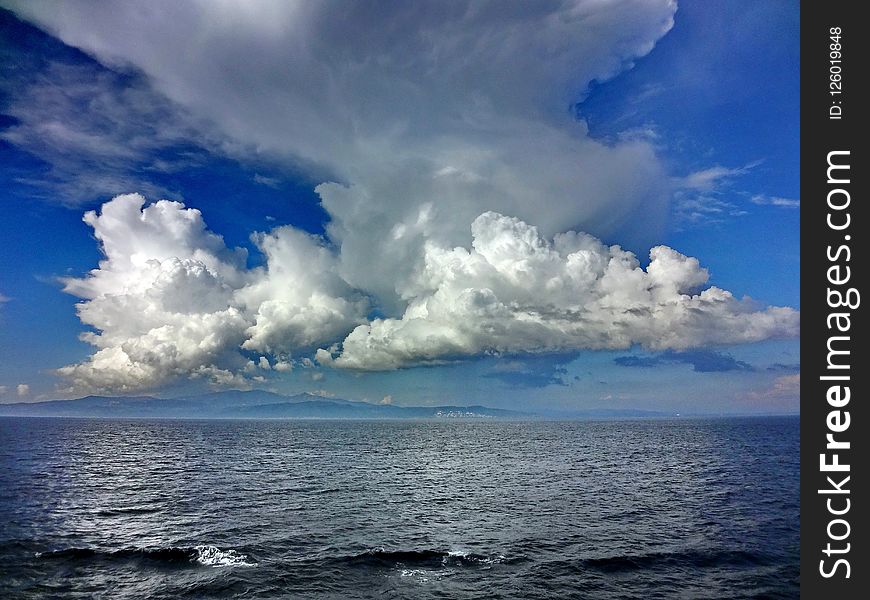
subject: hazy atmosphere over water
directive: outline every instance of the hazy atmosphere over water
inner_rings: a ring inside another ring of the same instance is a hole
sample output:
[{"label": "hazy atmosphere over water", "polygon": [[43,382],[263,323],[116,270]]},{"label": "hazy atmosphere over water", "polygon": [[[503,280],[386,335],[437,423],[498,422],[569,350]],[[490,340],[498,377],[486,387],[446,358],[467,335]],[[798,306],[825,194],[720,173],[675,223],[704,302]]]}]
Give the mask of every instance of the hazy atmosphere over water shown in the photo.
[{"label": "hazy atmosphere over water", "polygon": [[7,251],[0,254],[0,403],[103,395],[176,397],[215,390],[257,389],[399,405],[481,405],[514,410],[634,409],[682,413],[797,413],[799,392],[798,4],[777,2],[380,2],[376,3],[256,2],[55,3],[2,0],[0,11],[0,202],[0,228]]}]

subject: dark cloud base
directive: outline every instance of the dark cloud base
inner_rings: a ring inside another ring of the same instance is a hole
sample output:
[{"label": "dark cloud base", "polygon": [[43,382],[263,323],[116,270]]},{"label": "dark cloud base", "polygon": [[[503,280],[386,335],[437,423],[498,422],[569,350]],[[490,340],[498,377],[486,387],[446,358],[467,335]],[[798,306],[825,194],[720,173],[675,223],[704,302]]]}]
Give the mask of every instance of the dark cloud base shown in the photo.
[{"label": "dark cloud base", "polygon": [[712,351],[686,351],[682,352],[670,351],[648,356],[621,356],[613,359],[617,365],[625,367],[651,368],[671,364],[687,364],[692,365],[694,371],[703,373],[737,371],[756,371],[755,367],[746,362],[737,360],[728,354]]}]

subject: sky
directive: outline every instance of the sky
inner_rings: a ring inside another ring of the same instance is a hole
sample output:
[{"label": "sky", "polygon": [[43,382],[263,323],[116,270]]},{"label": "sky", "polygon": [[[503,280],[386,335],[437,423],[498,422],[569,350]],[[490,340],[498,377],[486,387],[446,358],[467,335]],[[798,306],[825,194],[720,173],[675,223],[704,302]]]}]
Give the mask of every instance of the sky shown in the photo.
[{"label": "sky", "polygon": [[0,0],[0,268],[0,402],[34,401],[94,394],[175,396],[217,389],[260,389],[410,405],[456,403],[531,410],[639,409],[686,413],[797,413],[799,409],[799,5],[772,1],[357,2],[32,2]]}]

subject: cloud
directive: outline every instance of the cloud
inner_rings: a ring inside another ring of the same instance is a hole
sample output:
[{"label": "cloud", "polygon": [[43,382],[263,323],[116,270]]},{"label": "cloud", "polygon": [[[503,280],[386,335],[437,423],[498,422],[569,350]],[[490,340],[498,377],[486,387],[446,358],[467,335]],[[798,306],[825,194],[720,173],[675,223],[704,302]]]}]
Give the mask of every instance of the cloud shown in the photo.
[{"label": "cloud", "polygon": [[754,367],[746,362],[737,360],[730,355],[708,350],[680,351],[667,351],[653,356],[636,356],[632,355],[618,357],[613,360],[618,365],[626,367],[640,367],[649,368],[669,364],[683,363],[692,365],[694,371],[701,372],[755,371]]},{"label": "cloud", "polygon": [[674,179],[677,189],[694,190],[704,192],[710,192],[716,189],[723,184],[738,176],[745,174],[761,163],[759,162],[754,162],[742,167],[734,168],[730,168],[719,165],[693,172],[684,177]]},{"label": "cloud", "polygon": [[280,183],[279,179],[262,175],[258,173],[254,173],[253,180],[256,184],[263,185],[269,187],[275,188],[279,187]]},{"label": "cloud", "polygon": [[17,395],[20,397],[27,397],[30,393],[30,388],[28,384],[18,384],[16,388]]},{"label": "cloud", "polygon": [[[25,101],[16,105],[26,129],[9,132],[9,140],[61,167],[67,155],[106,157],[107,169],[92,165],[97,181],[153,158],[154,151],[186,142],[250,161],[265,157],[302,170],[321,184],[315,189],[329,218],[324,239],[288,226],[252,235],[266,265],[249,270],[243,251],[227,248],[221,238],[208,230],[199,211],[165,200],[145,207],[142,195],[119,196],[86,218],[107,257],[87,277],[64,279],[66,290],[82,299],[77,308],[96,352],[88,361],[60,369],[75,389],[124,391],[162,385],[181,377],[200,377],[216,383],[243,385],[250,365],[265,355],[276,372],[290,370],[300,355],[315,353],[322,364],[365,370],[432,364],[487,353],[541,353],[643,345],[656,349],[683,349],[711,343],[736,343],[798,333],[798,313],[788,308],[764,308],[707,284],[697,260],[660,245],[653,248],[645,271],[634,255],[574,229],[603,236],[641,219],[650,238],[664,227],[675,185],[649,135],[628,135],[605,141],[592,138],[576,110],[592,83],[613,78],[651,50],[672,26],[676,5],[671,0],[413,3],[179,3],[166,0],[104,9],[95,3],[10,3],[16,13],[99,61],[112,71],[90,89],[85,75],[75,76],[56,104],[27,113]],[[106,89],[127,92],[108,96],[105,123],[88,110],[82,124],[72,119],[50,131],[51,148],[39,150],[39,115],[65,114]],[[718,167],[686,176],[680,186],[695,193],[710,189],[740,171]],[[33,105],[40,108],[39,87],[31,88]],[[66,70],[47,79],[64,81]]]},{"label": "cloud", "polygon": [[[673,212],[677,228],[719,224],[733,218],[746,215],[750,212],[734,202],[723,198],[722,182],[718,176],[707,179],[702,177],[692,185],[675,190]],[[756,194],[750,197],[750,202],[754,205],[769,206],[787,209],[800,208],[800,201],[786,198]],[[741,171],[727,171],[730,175]],[[717,168],[713,170],[719,172]]]},{"label": "cloud", "polygon": [[800,363],[788,364],[779,363],[775,363],[766,368],[769,371],[800,371]]},{"label": "cloud", "polygon": [[541,388],[553,385],[563,386],[568,385],[565,379],[567,375],[566,365],[576,357],[575,353],[564,353],[562,354],[525,355],[501,359],[496,362],[490,373],[484,374],[483,377],[497,379],[510,386],[528,388]]},{"label": "cloud", "polygon": [[[0,92],[9,99],[3,103],[2,111],[13,123],[0,132],[0,138],[46,163],[46,170],[35,177],[30,173],[21,174],[15,181],[31,188],[33,194],[67,205],[76,205],[135,189],[151,195],[163,195],[168,191],[155,183],[149,173],[162,173],[191,168],[201,160],[205,147],[219,144],[206,133],[206,128],[194,126],[195,119],[163,96],[156,93],[139,77],[109,71],[92,62],[70,62],[69,57],[58,57],[45,63],[36,63],[26,69],[0,68]],[[20,64],[26,60],[22,50],[6,58],[12,64]]]},{"label": "cloud", "polygon": [[[62,279],[65,291],[82,299],[77,308],[81,321],[94,329],[81,336],[97,349],[87,361],[59,369],[75,391],[130,391],[163,385],[181,378],[205,379],[215,385],[249,386],[253,372],[291,371],[295,356],[302,367],[315,367],[309,356],[315,354],[321,364],[363,370],[381,370],[443,362],[483,354],[536,354],[642,345],[651,349],[684,349],[712,344],[744,342],[798,334],[799,314],[790,308],[761,308],[749,299],[737,300],[728,291],[706,286],[708,276],[697,260],[663,246],[652,248],[648,267],[644,271],[634,255],[616,246],[607,247],[591,235],[569,231],[546,240],[533,225],[489,211],[473,221],[471,249],[426,243],[424,265],[409,281],[409,306],[402,317],[368,320],[369,298],[339,275],[337,252],[319,238],[286,226],[252,236],[266,264],[248,269],[245,250],[228,248],[221,237],[208,229],[200,212],[176,202],[161,201],[146,206],[142,195],[123,195],[84,215],[105,257],[86,277]],[[502,379],[520,378],[530,385],[558,384],[565,369],[543,373],[530,356],[521,362],[523,368],[492,374]],[[722,357],[695,353],[693,362],[698,370],[721,370]]]},{"label": "cloud", "polygon": [[734,203],[723,199],[716,193],[695,195],[680,191],[676,191],[674,201],[674,221],[677,229],[684,229],[690,227],[720,224],[732,218],[738,217],[748,214]]},{"label": "cloud", "polygon": [[567,232],[546,240],[536,228],[516,219],[488,211],[476,219],[472,226],[472,248],[444,248],[431,243],[426,246],[425,267],[415,278],[417,293],[401,318],[378,319],[354,329],[344,341],[339,354],[322,348],[316,356],[322,364],[365,370],[386,370],[486,353],[557,352],[586,349],[617,349],[639,344],[648,348],[680,350],[709,345],[747,342],[798,335],[800,314],[792,309],[777,307],[762,309],[749,299],[738,300],[729,292],[716,287],[703,288],[709,276],[696,260],[661,245],[650,250],[650,264],[644,271],[635,256],[617,246],[608,247],[588,234]]},{"label": "cloud", "polygon": [[[267,234],[258,234],[254,239],[266,258],[265,267],[246,269],[246,251],[227,248],[222,238],[208,230],[200,212],[176,202],[160,201],[143,208],[146,199],[137,194],[122,195],[103,205],[100,213],[89,211],[83,219],[91,226],[106,258],[84,278],[63,278],[64,290],[84,300],[76,306],[81,321],[97,331],[83,333],[83,339],[98,348],[87,361],[59,369],[77,391],[129,391],[162,385],[181,377],[203,378],[218,385],[241,385],[245,380],[243,374],[250,361],[242,350],[283,356],[337,340],[350,328],[363,321],[367,304],[334,275],[335,259],[315,237],[287,228],[278,228]],[[277,360],[275,370],[288,371],[291,367],[284,359]]]},{"label": "cloud", "polygon": [[755,195],[750,199],[753,204],[779,207],[782,208],[794,208],[792,209],[800,208],[800,200],[796,199],[789,199],[780,197],[763,195]]},{"label": "cloud", "polygon": [[356,325],[365,321],[364,316],[368,309],[368,302],[364,295],[354,291],[339,275],[335,254],[325,246],[323,240],[290,227],[279,227],[268,233],[260,233],[253,236],[257,246],[267,259],[267,265],[247,286],[237,291],[237,298],[253,315],[254,322],[246,331],[245,349],[273,354],[314,348],[323,340],[334,340]]},{"label": "cloud", "polygon": [[274,367],[273,367],[275,371],[282,372],[289,372],[293,370],[293,363],[287,360],[280,360],[275,363]]},{"label": "cloud", "polygon": [[[757,161],[738,168],[731,168],[716,166],[693,172],[686,176],[673,178],[674,192],[674,202],[673,211],[675,223],[678,229],[696,226],[720,224],[732,218],[739,217],[749,214],[747,210],[736,203],[723,197],[724,193],[731,184],[733,179],[749,172],[762,162]],[[750,196],[750,204],[790,209],[801,207],[798,200],[760,194]]]},{"label": "cloud", "polygon": [[676,229],[718,224],[730,219],[748,214],[748,212],[733,202],[723,198],[723,193],[731,184],[733,179],[746,174],[759,165],[762,161],[756,161],[740,167],[732,168],[719,165],[693,172],[683,177],[676,177],[672,179],[674,190],[674,201],[673,212]]},{"label": "cloud", "polygon": [[676,4],[671,0],[607,2],[577,0],[563,3],[439,2],[381,4],[288,3],[275,0],[250,4],[153,2],[144,7],[122,5],[107,12],[88,2],[51,5],[11,1],[13,11],[116,70],[140,72],[157,92],[210,128],[238,156],[268,156],[301,167],[324,183],[316,189],[329,216],[328,235],[339,249],[339,271],[346,282],[375,296],[386,313],[399,314],[408,306],[408,280],[419,266],[427,240],[450,246],[468,243],[468,225],[487,209],[519,217],[550,235],[576,225],[600,235],[615,231],[643,207],[646,232],[665,225],[671,184],[652,143],[639,138],[609,144],[592,139],[572,108],[584,96],[591,82],[611,79],[651,50],[672,25]]}]

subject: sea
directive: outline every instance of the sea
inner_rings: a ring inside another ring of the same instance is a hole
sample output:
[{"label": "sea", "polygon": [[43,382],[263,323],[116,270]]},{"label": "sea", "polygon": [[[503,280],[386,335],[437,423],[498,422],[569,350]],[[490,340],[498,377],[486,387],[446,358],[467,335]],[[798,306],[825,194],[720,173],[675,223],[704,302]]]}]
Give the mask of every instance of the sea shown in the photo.
[{"label": "sea", "polygon": [[799,590],[799,421],[797,417],[613,420],[567,422],[474,420],[112,420],[52,418],[0,418],[0,598],[174,599],[185,598],[390,598],[643,599],[798,598]]}]

